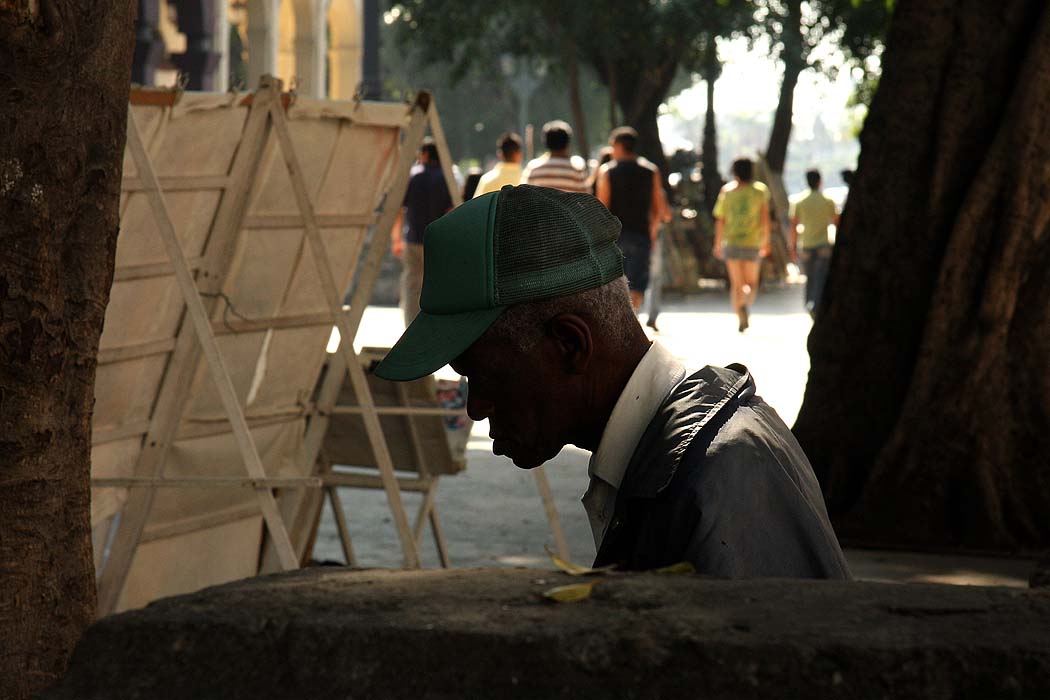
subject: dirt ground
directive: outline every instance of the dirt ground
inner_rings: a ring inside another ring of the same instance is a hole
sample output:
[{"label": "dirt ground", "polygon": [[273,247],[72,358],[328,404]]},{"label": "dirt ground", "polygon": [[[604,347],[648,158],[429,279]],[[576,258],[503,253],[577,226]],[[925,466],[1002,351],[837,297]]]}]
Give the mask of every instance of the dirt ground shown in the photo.
[{"label": "dirt ground", "polygon": [[[657,322],[661,331],[653,336],[692,368],[741,362],[750,367],[760,394],[791,425],[800,407],[809,367],[806,339],[812,324],[802,305],[802,287],[796,283],[762,293],[753,310],[751,327],[744,335],[736,332],[736,317],[729,312],[727,297],[721,291],[706,291],[685,299],[668,300]],[[492,455],[486,422],[475,425],[468,447],[466,472],[441,481],[435,497],[454,567],[546,566],[548,560],[543,547],[554,543],[532,475],[516,468],[508,459]],[[1035,563],[1029,560],[949,556],[864,550],[846,550],[855,577],[881,581],[919,581],[989,585],[1025,586]],[[342,490],[342,496],[359,562],[361,566],[400,567],[401,551],[382,491]],[[596,550],[580,499],[586,488],[588,452],[568,447],[546,467],[573,561],[589,565]],[[357,346],[390,346],[398,337],[403,327],[399,309],[373,306],[366,311]],[[318,560],[343,561],[335,524],[326,507],[314,553]],[[436,551],[428,533],[420,549],[424,567],[439,566]],[[406,493],[404,497],[409,514],[414,515],[421,496]],[[447,367],[440,376],[455,377]]]}]

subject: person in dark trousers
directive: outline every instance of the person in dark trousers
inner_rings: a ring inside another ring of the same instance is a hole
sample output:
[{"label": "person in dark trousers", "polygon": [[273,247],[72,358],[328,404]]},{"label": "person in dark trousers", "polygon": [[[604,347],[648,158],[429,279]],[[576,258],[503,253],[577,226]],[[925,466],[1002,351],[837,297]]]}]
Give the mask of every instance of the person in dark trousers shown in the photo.
[{"label": "person in dark trousers", "polygon": [[612,161],[613,157],[613,150],[611,146],[606,145],[600,150],[598,158],[593,168],[593,173],[591,181],[591,194],[597,195],[598,176],[603,165]]},{"label": "person in dark trousers", "polygon": [[647,316],[645,325],[658,333],[657,321],[662,307],[662,290],[664,278],[664,256],[667,243],[667,236],[663,226],[659,226],[654,240],[650,256],[650,265],[649,284],[643,299],[643,309]]},{"label": "person in dark trousers", "polygon": [[757,394],[756,383],[744,366],[706,367],[690,374],[660,343],[649,342],[632,309],[619,248],[621,223],[591,195],[524,185],[477,197],[431,224],[424,242],[426,263],[420,314],[374,371],[387,380],[410,381],[449,365],[468,380],[467,412],[475,421],[488,420],[495,453],[509,456],[519,468],[532,469],[555,457],[567,443],[591,451],[589,488],[582,498],[597,549],[596,566],[613,565],[628,569],[653,569],[688,561],[699,573],[728,578],[765,577],[849,578],[849,571],[826,513],[821,491],[808,460],[788,428]]},{"label": "person in dark trousers", "polygon": [[814,319],[823,290],[831,257],[832,249],[828,233],[829,226],[838,225],[838,215],[835,203],[821,192],[822,177],[818,170],[812,169],[805,173],[809,191],[792,197],[789,213],[791,229],[790,252],[793,259],[800,264],[806,276],[804,304],[808,312]]},{"label": "person in dark trousers", "polygon": [[650,258],[654,242],[657,238],[660,222],[670,221],[670,213],[658,168],[646,160],[638,157],[635,151],[638,139],[637,131],[630,127],[619,127],[611,133],[612,160],[601,167],[597,180],[597,197],[620,221],[623,226],[619,242],[625,260],[624,264],[634,309],[640,309],[650,278]]},{"label": "person in dark trousers", "polygon": [[421,146],[417,162],[407,188],[402,208],[395,221],[391,235],[391,245],[393,254],[401,259],[402,269],[400,284],[400,304],[406,328],[419,312],[419,301],[423,276],[423,240],[426,227],[451,209],[452,201],[440,162],[437,148],[432,139],[426,138]]}]

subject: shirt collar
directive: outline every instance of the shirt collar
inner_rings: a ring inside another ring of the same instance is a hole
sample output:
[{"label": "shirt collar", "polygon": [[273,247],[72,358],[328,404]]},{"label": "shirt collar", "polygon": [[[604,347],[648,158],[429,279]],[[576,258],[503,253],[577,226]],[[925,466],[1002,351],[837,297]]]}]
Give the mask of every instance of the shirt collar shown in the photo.
[{"label": "shirt collar", "polygon": [[673,355],[657,342],[654,341],[635,369],[617,401],[604,430],[598,447],[591,457],[588,472],[591,477],[600,479],[614,488],[618,489],[638,442],[668,395],[685,378],[686,369]]}]

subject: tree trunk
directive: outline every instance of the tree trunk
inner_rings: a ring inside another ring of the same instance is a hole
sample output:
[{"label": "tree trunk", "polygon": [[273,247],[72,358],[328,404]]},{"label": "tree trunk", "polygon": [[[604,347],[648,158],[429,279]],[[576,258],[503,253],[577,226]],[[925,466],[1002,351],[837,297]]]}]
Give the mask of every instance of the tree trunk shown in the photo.
[{"label": "tree trunk", "polygon": [[792,128],[794,92],[801,72],[805,69],[806,63],[803,53],[803,40],[801,26],[801,0],[789,0],[785,4],[786,13],[783,19],[782,40],[783,46],[781,56],[784,66],[784,71],[778,103],[765,156],[770,169],[779,174],[783,174]]},{"label": "tree trunk", "polygon": [[90,463],[91,417],[97,349],[113,273],[133,38],[134,0],[106,3],[104,7],[82,0],[25,0],[0,4],[0,241],[0,484],[0,698],[27,698],[63,673],[74,644],[95,614],[95,589],[90,536]]},{"label": "tree trunk", "polygon": [[719,172],[719,166],[716,121],[714,105],[715,83],[718,72],[717,66],[713,69],[706,70],[704,77],[707,89],[707,106],[703,131],[701,172],[704,191],[705,210],[710,213],[714,208],[719,191],[724,183]]},{"label": "tree trunk", "polygon": [[565,37],[563,50],[568,81],[569,98],[574,124],[574,135],[578,150],[585,159],[590,157],[590,145],[587,137],[586,126],[586,119],[583,109],[579,83],[579,71],[577,49],[575,42],[569,37]]},{"label": "tree trunk", "polygon": [[1050,43],[1050,7],[1042,0],[1009,0],[991,5],[981,0],[916,0],[899,4],[890,32],[882,78],[863,132],[859,167],[846,207],[824,299],[809,341],[812,370],[795,432],[811,457],[841,535],[874,543],[1006,550],[1050,547],[1050,239]]},{"label": "tree trunk", "polygon": [[625,124],[634,128],[639,134],[637,153],[648,159],[658,167],[664,179],[669,171],[667,161],[659,135],[658,122],[659,107],[666,97],[677,70],[678,61],[667,57],[662,63],[655,63],[641,71],[629,61],[614,65],[619,74],[614,76],[619,90],[618,96]]},{"label": "tree trunk", "polygon": [[613,60],[607,56],[605,62],[605,69],[607,77],[607,84],[609,96],[609,104],[608,102],[610,131],[620,125],[620,121],[617,118],[617,105],[619,100],[618,89],[617,74]]},{"label": "tree trunk", "polygon": [[668,163],[660,139],[657,119],[658,115],[658,104],[651,109],[647,109],[628,122],[639,134],[637,152],[649,160],[658,167],[664,179],[668,171]]}]

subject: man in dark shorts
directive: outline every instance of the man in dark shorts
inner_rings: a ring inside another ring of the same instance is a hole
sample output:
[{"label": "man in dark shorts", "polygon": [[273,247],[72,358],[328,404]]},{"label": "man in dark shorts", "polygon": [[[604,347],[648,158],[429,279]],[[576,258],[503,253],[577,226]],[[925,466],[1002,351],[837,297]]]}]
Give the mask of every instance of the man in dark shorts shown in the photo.
[{"label": "man in dark shorts", "polygon": [[420,311],[419,301],[423,276],[423,237],[426,227],[451,209],[452,201],[439,159],[437,148],[432,139],[426,138],[421,146],[417,164],[414,168],[406,192],[402,208],[394,224],[391,236],[393,254],[401,259],[402,267],[400,290],[400,304],[406,328]]},{"label": "man in dark shorts", "polygon": [[598,175],[596,197],[621,221],[622,229],[618,244],[624,256],[624,268],[628,281],[633,308],[637,311],[641,306],[650,278],[650,256],[660,222],[670,221],[670,215],[658,168],[647,160],[638,157],[636,153],[638,134],[632,127],[619,127],[611,133],[612,160],[601,167]]}]

